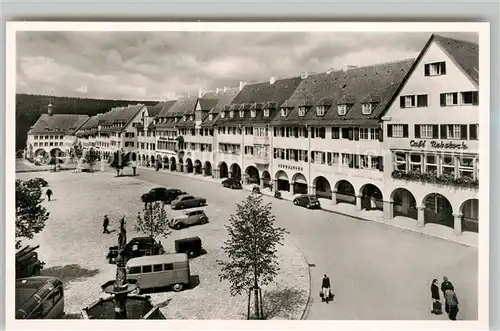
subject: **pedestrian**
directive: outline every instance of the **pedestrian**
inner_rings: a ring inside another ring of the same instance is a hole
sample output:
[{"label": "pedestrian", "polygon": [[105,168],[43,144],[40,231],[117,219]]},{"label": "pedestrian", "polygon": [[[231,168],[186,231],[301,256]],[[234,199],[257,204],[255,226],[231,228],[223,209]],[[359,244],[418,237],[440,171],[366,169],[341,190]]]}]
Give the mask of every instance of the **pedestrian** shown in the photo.
[{"label": "pedestrian", "polygon": [[48,201],[51,201],[51,197],[53,194],[52,190],[49,188],[48,190],[47,188],[46,194],[48,198]]},{"label": "pedestrian", "polygon": [[442,314],[442,306],[440,300],[440,296],[438,284],[438,279],[433,279],[431,286],[432,309],[431,313],[438,315]]},{"label": "pedestrian", "polygon": [[[446,276],[443,277],[443,281],[441,284],[441,291],[443,292],[443,296],[445,295],[445,291],[449,289],[453,291],[454,291],[454,287],[452,283],[450,282]],[[445,310],[448,314],[449,312],[449,307],[447,302],[445,299]]]},{"label": "pedestrian", "polygon": [[109,223],[109,219],[107,215],[104,216],[103,225],[103,233],[108,234],[111,232],[108,229]]},{"label": "pedestrian", "polygon": [[325,274],[322,280],[322,286],[323,300],[327,302],[325,303],[329,303],[330,295],[330,290],[331,286],[330,285],[330,281],[329,277]]},{"label": "pedestrian", "polygon": [[447,312],[450,320],[455,320],[457,319],[457,315],[459,311],[459,304],[457,296],[453,289],[446,289],[444,296],[445,298],[447,308],[448,306],[448,310]]}]

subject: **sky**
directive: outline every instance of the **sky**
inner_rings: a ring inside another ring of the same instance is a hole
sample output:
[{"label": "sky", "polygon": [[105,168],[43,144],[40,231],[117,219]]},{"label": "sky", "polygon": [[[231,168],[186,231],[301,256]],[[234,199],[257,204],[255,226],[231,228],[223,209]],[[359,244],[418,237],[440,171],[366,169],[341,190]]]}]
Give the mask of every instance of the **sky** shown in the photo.
[{"label": "sky", "polygon": [[[299,76],[304,72],[323,72],[330,68],[341,69],[346,65],[361,66],[416,57],[430,36],[430,33],[396,33],[293,32],[53,32],[17,32],[17,44],[16,83],[17,93],[41,94],[59,96],[149,101],[159,101],[173,99],[203,90],[214,90],[218,88],[239,86],[241,80],[249,83],[267,81],[272,77],[279,79]],[[477,42],[477,33],[439,33],[444,36]]]}]

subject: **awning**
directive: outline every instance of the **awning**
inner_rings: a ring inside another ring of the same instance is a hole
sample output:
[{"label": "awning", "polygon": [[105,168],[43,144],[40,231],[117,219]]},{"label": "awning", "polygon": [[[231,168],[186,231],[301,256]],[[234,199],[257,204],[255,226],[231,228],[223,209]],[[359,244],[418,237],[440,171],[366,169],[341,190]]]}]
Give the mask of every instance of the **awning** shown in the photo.
[{"label": "awning", "polygon": [[278,175],[278,180],[283,180],[287,181],[289,180],[287,174],[285,172],[281,171]]},{"label": "awning", "polygon": [[297,175],[294,181],[294,183],[301,184],[306,184],[307,186],[307,181],[305,177],[301,174]]}]

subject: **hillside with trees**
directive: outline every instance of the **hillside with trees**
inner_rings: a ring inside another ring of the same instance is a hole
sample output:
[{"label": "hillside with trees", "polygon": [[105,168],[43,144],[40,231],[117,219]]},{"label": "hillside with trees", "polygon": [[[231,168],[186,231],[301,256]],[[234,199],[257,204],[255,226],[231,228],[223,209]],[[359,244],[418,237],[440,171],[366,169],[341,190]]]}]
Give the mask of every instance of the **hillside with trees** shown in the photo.
[{"label": "hillside with trees", "polygon": [[40,115],[47,112],[47,106],[51,100],[53,107],[53,114],[85,114],[91,116],[109,111],[113,107],[127,106],[133,104],[142,103],[148,105],[154,105],[159,102],[153,101],[114,100],[94,99],[70,97],[61,97],[44,95],[16,94],[16,150],[24,149],[26,144],[26,136],[29,129],[36,122]]}]

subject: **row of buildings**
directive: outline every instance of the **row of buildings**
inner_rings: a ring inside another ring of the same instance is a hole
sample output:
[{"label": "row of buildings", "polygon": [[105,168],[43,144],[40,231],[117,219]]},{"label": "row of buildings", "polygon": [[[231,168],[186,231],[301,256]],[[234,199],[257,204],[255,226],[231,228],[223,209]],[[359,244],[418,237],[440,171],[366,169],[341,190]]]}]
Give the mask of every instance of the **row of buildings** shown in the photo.
[{"label": "row of buildings", "polygon": [[137,105],[113,109],[93,117],[74,115],[51,114],[51,104],[48,114],[43,114],[29,132],[27,142],[29,155],[68,153],[73,141],[78,138],[85,148],[95,148],[105,158],[120,150],[132,153],[132,159],[140,166],[158,166],[164,171],[178,171],[217,178],[240,177],[246,182],[296,194],[309,193],[330,199],[332,204],[349,203],[360,209],[370,206],[373,198],[378,209],[383,210],[387,218],[402,216],[414,218],[418,225],[437,223],[452,228],[457,235],[465,231],[478,232],[479,156],[478,44],[432,35],[416,59],[412,59],[321,73],[304,73],[296,78],[276,79],[254,84],[240,83],[239,87],[218,89],[179,99],[159,103],[155,106]]}]

